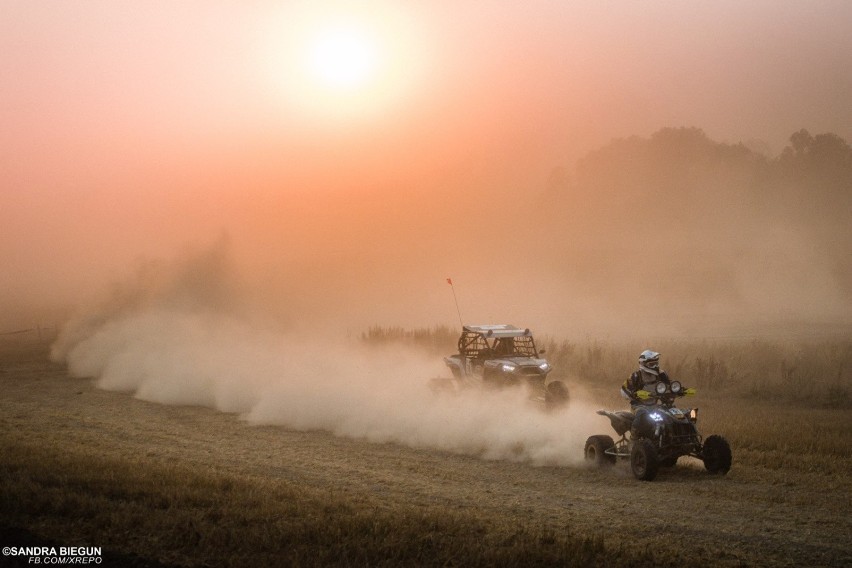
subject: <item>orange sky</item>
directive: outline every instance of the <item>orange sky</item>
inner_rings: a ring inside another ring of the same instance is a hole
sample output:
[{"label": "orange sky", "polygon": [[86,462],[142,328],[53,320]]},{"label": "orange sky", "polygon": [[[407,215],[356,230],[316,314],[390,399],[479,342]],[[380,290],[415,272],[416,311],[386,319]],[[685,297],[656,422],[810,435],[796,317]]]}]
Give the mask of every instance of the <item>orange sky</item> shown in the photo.
[{"label": "orange sky", "polygon": [[[545,189],[550,173],[615,137],[649,134],[664,126],[698,126],[720,142],[762,140],[777,154],[793,131],[834,132],[852,141],[852,5],[848,2],[526,2],[522,3],[440,2],[249,2],[49,2],[9,0],[0,4],[0,308],[11,314],[36,305],[69,305],[127,271],[139,256],[170,257],[189,243],[209,243],[226,231],[242,263],[273,274],[290,261],[334,273],[336,263],[394,266],[400,284],[465,270],[458,225],[468,218],[472,230],[484,232],[498,215],[497,198],[503,194],[535,195]],[[324,26],[344,23],[375,39],[380,69],[359,88],[340,93],[316,83],[304,66],[309,42]],[[426,286],[421,290],[438,304],[446,299]],[[414,320],[421,314],[400,309]]]}]

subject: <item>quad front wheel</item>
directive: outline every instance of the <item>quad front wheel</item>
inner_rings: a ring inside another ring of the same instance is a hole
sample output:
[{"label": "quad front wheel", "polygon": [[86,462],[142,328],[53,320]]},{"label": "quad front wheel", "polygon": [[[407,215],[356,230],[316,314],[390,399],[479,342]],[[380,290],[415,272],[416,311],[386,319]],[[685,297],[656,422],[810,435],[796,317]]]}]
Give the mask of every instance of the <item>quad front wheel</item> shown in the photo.
[{"label": "quad front wheel", "polygon": [[614,447],[614,442],[610,436],[604,435],[595,435],[588,438],[585,445],[584,454],[586,460],[594,465],[603,467],[611,465],[615,463],[616,459],[615,455],[606,454],[605,451]]},{"label": "quad front wheel", "polygon": [[702,456],[705,467],[709,473],[714,474],[720,473],[724,475],[730,470],[732,459],[732,455],[729,443],[724,437],[717,435],[711,435],[705,441],[703,447]]},{"label": "quad front wheel", "polygon": [[635,440],[631,453],[630,460],[632,472],[637,479],[645,481],[650,481],[654,479],[658,471],[659,463],[656,449],[651,441],[644,439]]}]

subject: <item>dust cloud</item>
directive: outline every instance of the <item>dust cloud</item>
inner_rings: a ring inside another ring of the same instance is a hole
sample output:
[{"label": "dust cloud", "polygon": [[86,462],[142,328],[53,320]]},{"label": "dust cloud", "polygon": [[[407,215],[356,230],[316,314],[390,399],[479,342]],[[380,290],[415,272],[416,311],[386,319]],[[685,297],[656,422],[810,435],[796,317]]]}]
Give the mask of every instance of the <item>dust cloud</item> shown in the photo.
[{"label": "dust cloud", "polygon": [[[177,295],[184,303],[201,293],[218,294],[242,306],[216,306],[222,310],[247,310],[256,318],[288,322],[320,334],[330,327],[343,334],[357,334],[372,325],[414,328],[458,324],[458,315],[446,278],[452,276],[463,321],[509,323],[559,338],[752,337],[847,335],[852,327],[852,222],[852,149],[839,135],[796,132],[779,157],[767,157],[742,145],[715,141],[698,128],[664,128],[648,137],[619,138],[593,151],[571,168],[554,169],[552,176],[511,174],[512,167],[449,172],[442,185],[425,179],[409,187],[380,187],[328,193],[289,192],[212,196],[174,205],[187,214],[176,226],[204,217],[206,223],[169,236],[140,227],[139,242],[114,242],[108,264],[97,247],[106,245],[101,233],[82,243],[92,257],[73,256],[63,247],[75,238],[58,238],[50,263],[35,258],[32,263],[51,267],[39,279],[51,281],[49,293],[23,279],[0,294],[0,307],[46,303],[61,294],[70,305],[125,271],[134,254],[168,259],[180,245],[223,232],[228,233],[232,280],[216,286],[243,287],[242,294],[199,286]],[[144,261],[132,267],[143,278],[156,278],[148,269]],[[46,276],[66,263],[59,278]],[[18,329],[10,316],[3,329]]]},{"label": "dust cloud", "polygon": [[82,312],[65,327],[52,349],[53,359],[66,362],[71,376],[95,378],[100,388],[129,393],[139,399],[172,405],[199,405],[237,414],[252,424],[275,424],[302,430],[326,430],[342,436],[473,455],[488,459],[523,461],[538,465],[571,465],[582,459],[579,449],[587,436],[587,417],[593,410],[576,397],[566,410],[547,413],[528,399],[528,393],[520,389],[495,392],[470,391],[453,396],[437,396],[428,389],[428,378],[448,375],[440,359],[408,348],[366,345],[333,330],[304,332],[297,326],[265,317],[262,311],[240,296],[246,291],[236,284],[226,240],[171,262],[145,263],[130,280],[115,286],[107,299]]},{"label": "dust cloud", "polygon": [[698,129],[664,129],[649,138],[618,139],[585,157],[569,175],[553,177],[550,188],[524,200],[507,180],[487,188],[474,184],[457,197],[449,186],[425,196],[378,191],[357,202],[303,198],[300,211],[269,227],[188,251],[171,261],[138,261],[133,275],[64,326],[52,356],[67,363],[71,375],[96,378],[99,386],[165,404],[196,404],[239,414],[248,421],[331,431],[340,435],[540,464],[573,464],[588,432],[586,424],[594,408],[575,396],[567,412],[546,414],[531,405],[523,392],[465,393],[455,398],[433,397],[426,386],[430,378],[447,374],[439,358],[396,347],[367,346],[357,338],[369,325],[425,327],[452,322],[456,315],[446,276],[457,282],[459,304],[467,323],[513,323],[557,338],[587,335],[610,338],[697,337],[742,333],[747,337],[776,337],[774,330],[817,338],[817,332],[847,335],[852,321],[849,253],[852,150],[838,135],[798,132],[778,158],[763,157],[744,146],[715,142]]}]

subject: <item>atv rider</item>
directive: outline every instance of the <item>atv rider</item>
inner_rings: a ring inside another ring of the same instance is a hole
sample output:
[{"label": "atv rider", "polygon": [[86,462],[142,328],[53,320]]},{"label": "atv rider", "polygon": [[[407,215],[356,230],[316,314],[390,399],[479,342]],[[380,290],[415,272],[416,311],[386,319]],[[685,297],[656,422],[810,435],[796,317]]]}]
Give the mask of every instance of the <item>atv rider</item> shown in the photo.
[{"label": "atv rider", "polygon": [[[631,409],[636,413],[636,419],[650,408],[658,404],[656,399],[653,395],[643,399],[638,396],[638,391],[646,391],[654,394],[657,383],[662,382],[670,386],[671,382],[665,371],[660,370],[659,365],[660,354],[651,350],[644,350],[639,357],[639,369],[633,372],[621,387],[621,394],[630,401]],[[639,423],[634,419],[634,425]]]}]

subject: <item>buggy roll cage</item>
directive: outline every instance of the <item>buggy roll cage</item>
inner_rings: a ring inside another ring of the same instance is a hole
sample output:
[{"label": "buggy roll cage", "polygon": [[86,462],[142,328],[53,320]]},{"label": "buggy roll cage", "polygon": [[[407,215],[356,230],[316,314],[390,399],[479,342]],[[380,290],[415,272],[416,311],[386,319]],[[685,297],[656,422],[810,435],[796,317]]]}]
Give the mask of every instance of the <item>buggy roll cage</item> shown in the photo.
[{"label": "buggy roll cage", "polygon": [[494,326],[464,326],[462,334],[459,339],[458,344],[459,353],[468,358],[513,357],[536,357],[538,353],[529,329],[522,330],[513,326],[505,325],[498,325]]}]

